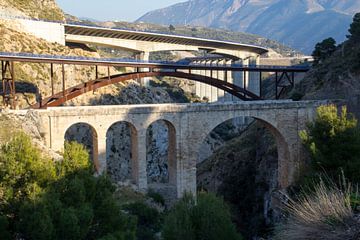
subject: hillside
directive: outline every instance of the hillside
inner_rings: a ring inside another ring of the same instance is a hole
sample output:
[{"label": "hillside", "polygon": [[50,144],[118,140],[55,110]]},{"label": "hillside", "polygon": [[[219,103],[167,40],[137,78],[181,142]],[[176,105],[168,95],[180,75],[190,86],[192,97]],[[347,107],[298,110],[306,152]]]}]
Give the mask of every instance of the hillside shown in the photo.
[{"label": "hillside", "polygon": [[9,15],[26,16],[33,18],[39,19],[58,20],[60,21],[65,19],[65,16],[63,12],[56,3],[55,0],[0,0],[0,10],[1,14]]},{"label": "hillside", "polygon": [[338,46],[335,52],[330,57],[326,58],[323,62],[316,66],[309,72],[305,76],[304,80],[297,85],[295,90],[303,96],[302,99],[347,99],[351,111],[360,117],[360,65],[359,61],[360,53],[360,46],[359,41],[352,41],[348,40]]},{"label": "hillside", "polygon": [[177,4],[166,8],[150,12],[139,18],[137,22],[147,22],[160,24],[187,25],[229,29],[234,31],[238,31],[256,34],[278,41],[308,54],[316,43],[325,38],[332,36],[339,42],[344,41],[348,26],[351,21],[354,14],[360,10],[360,2],[356,0],[293,0],[291,1],[285,0],[191,0],[186,2]]}]

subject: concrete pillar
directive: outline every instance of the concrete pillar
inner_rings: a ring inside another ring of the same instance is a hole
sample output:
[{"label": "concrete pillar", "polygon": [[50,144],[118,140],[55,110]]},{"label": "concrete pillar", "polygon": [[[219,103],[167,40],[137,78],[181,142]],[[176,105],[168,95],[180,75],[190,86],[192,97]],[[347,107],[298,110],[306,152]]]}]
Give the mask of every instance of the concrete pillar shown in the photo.
[{"label": "concrete pillar", "polygon": [[96,129],[97,134],[93,132],[93,150],[94,154],[93,159],[97,172],[101,175],[105,173],[106,173],[107,169],[106,148],[106,135],[107,129],[103,130],[104,129]]},{"label": "concrete pillar", "polygon": [[[218,101],[218,88],[211,86],[211,89],[210,102],[214,102]],[[212,78],[217,79],[218,79],[218,72],[217,70],[213,70],[212,73]],[[213,66],[218,66],[218,64],[219,60],[214,60],[216,61],[212,61],[211,64]]]},{"label": "concrete pillar", "polygon": [[136,183],[139,189],[139,190],[146,191],[148,187],[147,178],[147,168],[146,147],[146,129],[142,129],[138,131],[137,138],[138,145],[137,150],[137,160],[138,158],[137,167],[137,175]]},{"label": "concrete pillar", "polygon": [[[224,90],[218,89],[217,90],[217,97],[219,102],[224,102],[225,100],[225,94]],[[217,71],[217,78],[220,80],[225,81],[225,71]],[[220,60],[222,61],[218,61],[218,66],[222,66],[225,65],[226,61],[227,60]]]},{"label": "concrete pillar", "polygon": [[[243,87],[244,77],[244,72],[237,71],[232,73],[233,83],[234,84],[240,87]],[[233,60],[232,63],[232,64],[237,65],[243,65],[243,60],[241,59],[237,60]],[[232,96],[232,101],[239,101],[241,100],[237,98],[233,96]]]},{"label": "concrete pillar", "polygon": [[[142,52],[136,55],[136,60],[145,61],[149,61],[150,52]],[[140,86],[145,86],[145,87],[149,86],[150,80],[150,78],[141,78],[143,79],[138,79],[138,82],[142,85]],[[145,72],[149,71],[149,69],[147,68],[142,68],[138,70]]]},{"label": "concrete pillar", "polygon": [[[226,74],[226,78],[227,82],[233,84],[234,80],[233,82],[233,72],[229,71],[227,71]],[[233,101],[233,97],[234,98],[231,94],[226,92],[225,95],[225,101],[230,102],[228,101]],[[228,60],[227,62],[226,60],[226,65],[230,66],[233,62],[232,60]]]},{"label": "concrete pillar", "polygon": [[[195,85],[196,83],[195,90],[195,94],[200,97],[201,95],[201,90],[200,92],[201,87],[201,83],[197,81],[196,81]],[[200,70],[193,70],[194,74],[199,75],[200,75]],[[197,66],[199,63],[199,61],[194,62]]]},{"label": "concrete pillar", "polygon": [[[210,85],[206,84],[204,84],[205,86],[205,92],[204,97],[206,97],[209,101],[210,103],[211,101],[211,93],[212,87]],[[211,77],[211,75],[212,71],[210,70],[206,70],[205,72],[205,76],[210,77]],[[211,60],[207,60],[206,62],[206,66],[210,66],[212,65],[212,61]]]},{"label": "concrete pillar", "polygon": [[[200,85],[200,96],[202,100],[206,95],[206,84],[202,83]],[[203,68],[201,71],[200,69],[200,75],[206,76],[206,72]],[[206,65],[206,61],[201,61],[200,65],[201,64],[202,65]]]},{"label": "concrete pillar", "polygon": [[[251,72],[249,73],[248,84],[248,90],[258,95],[260,95],[260,76],[259,72]],[[260,59],[259,57],[251,57],[249,60],[249,65],[251,66],[255,66],[259,65]]]}]

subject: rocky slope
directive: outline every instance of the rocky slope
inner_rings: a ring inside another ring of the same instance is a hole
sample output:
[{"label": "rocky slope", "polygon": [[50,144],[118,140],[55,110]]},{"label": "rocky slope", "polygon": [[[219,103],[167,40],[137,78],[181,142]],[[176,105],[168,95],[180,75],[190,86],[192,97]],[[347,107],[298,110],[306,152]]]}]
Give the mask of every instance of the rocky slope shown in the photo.
[{"label": "rocky slope", "polygon": [[272,201],[277,189],[277,151],[275,142],[270,132],[257,122],[255,122],[245,131],[239,136],[227,142],[221,147],[211,156],[204,161],[198,164],[197,174],[198,188],[204,190],[214,192],[222,196],[232,207],[233,216],[241,233],[248,239],[255,237],[263,236],[266,232],[267,228],[271,227],[271,223],[276,219],[277,215]]},{"label": "rocky slope", "polygon": [[321,40],[330,36],[334,37],[339,42],[344,40],[348,26],[354,14],[360,11],[360,2],[356,0],[294,0],[290,1],[286,0],[191,0],[186,2],[177,4],[166,8],[150,12],[138,19],[138,21],[155,23],[159,24],[188,25],[230,29],[234,31],[238,31],[256,34],[275,40],[307,53],[311,52],[315,44]]},{"label": "rocky slope", "polygon": [[38,19],[46,19],[50,20],[61,21],[65,19],[64,12],[60,9],[55,0],[0,0],[0,12],[4,15],[8,15],[25,16]]},{"label": "rocky slope", "polygon": [[302,99],[343,99],[347,100],[350,109],[359,119],[360,115],[360,65],[359,61],[360,53],[360,46],[359,42],[353,41],[346,41],[338,46],[336,51],[329,57],[320,64],[314,67],[297,86],[295,90],[303,96]]}]

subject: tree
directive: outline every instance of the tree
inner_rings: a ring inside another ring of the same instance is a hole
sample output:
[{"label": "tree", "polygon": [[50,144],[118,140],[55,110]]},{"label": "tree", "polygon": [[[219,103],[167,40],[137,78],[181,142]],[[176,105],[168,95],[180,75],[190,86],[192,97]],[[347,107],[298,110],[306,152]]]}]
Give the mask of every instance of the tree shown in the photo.
[{"label": "tree", "polygon": [[169,25],[169,29],[172,33],[172,31],[175,31],[175,27],[171,24]]},{"label": "tree", "polygon": [[124,206],[123,209],[131,214],[131,215],[136,216],[137,220],[137,225],[136,240],[153,240],[157,239],[156,235],[161,229],[162,220],[161,215],[157,209],[149,207],[146,203],[142,202],[134,202],[136,203],[131,203]]},{"label": "tree", "polygon": [[135,239],[136,220],[122,212],[119,204],[114,197],[115,188],[106,176],[94,177],[89,155],[83,146],[76,143],[65,143],[64,160],[56,162],[41,155],[39,150],[32,145],[30,138],[23,134],[15,136],[13,140],[3,146],[0,151],[0,234],[10,234],[15,238],[31,240],[64,239],[114,239],[118,240],[127,239]]},{"label": "tree", "polygon": [[331,55],[336,49],[336,41],[332,38],[327,38],[321,42],[317,43],[313,52],[312,55],[314,58],[314,63],[316,64],[320,63],[325,59]]},{"label": "tree", "polygon": [[320,106],[317,110],[317,115],[314,122],[308,124],[308,130],[300,132],[300,135],[304,143],[311,155],[314,171],[321,172],[325,171],[327,175],[336,179],[341,175],[342,170],[347,178],[355,183],[360,183],[360,134],[356,119],[347,113],[347,108],[343,106],[340,114],[338,114],[338,108],[334,105],[329,105],[325,106]]},{"label": "tree", "polygon": [[165,240],[181,240],[185,239],[190,240],[216,240],[221,239],[234,240],[243,239],[236,231],[235,226],[231,221],[231,217],[229,207],[225,204],[223,200],[212,194],[204,193],[199,193],[197,199],[197,204],[191,194],[186,194],[173,208],[165,220],[163,235]]},{"label": "tree", "polygon": [[353,21],[350,26],[349,32],[351,35],[346,36],[351,40],[356,40],[354,41],[360,40],[360,13],[358,13],[354,15]]}]

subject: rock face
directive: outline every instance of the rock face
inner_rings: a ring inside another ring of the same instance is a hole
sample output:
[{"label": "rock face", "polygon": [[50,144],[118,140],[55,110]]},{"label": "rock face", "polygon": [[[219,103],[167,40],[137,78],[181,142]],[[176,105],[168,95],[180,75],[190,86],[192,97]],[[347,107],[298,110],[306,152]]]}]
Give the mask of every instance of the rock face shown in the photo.
[{"label": "rock face", "polygon": [[235,220],[240,231],[249,239],[265,235],[266,230],[278,218],[277,213],[273,203],[273,196],[275,195],[278,185],[277,176],[277,170],[278,166],[276,145],[272,136],[269,132],[258,123],[254,123],[246,130],[240,136],[229,141],[221,147],[211,156],[197,165],[198,188],[220,194],[232,207]]},{"label": "rock face", "polygon": [[187,25],[201,26],[230,29],[231,30],[252,33],[256,34],[276,40],[291,46],[296,49],[301,50],[307,53],[311,52],[315,44],[321,40],[332,36],[338,41],[344,40],[348,27],[353,15],[360,10],[360,2],[356,0],[349,0],[347,1],[339,0],[248,0],[191,0],[186,2],[177,4],[166,8],[149,12],[137,20],[140,21],[160,24]]}]

